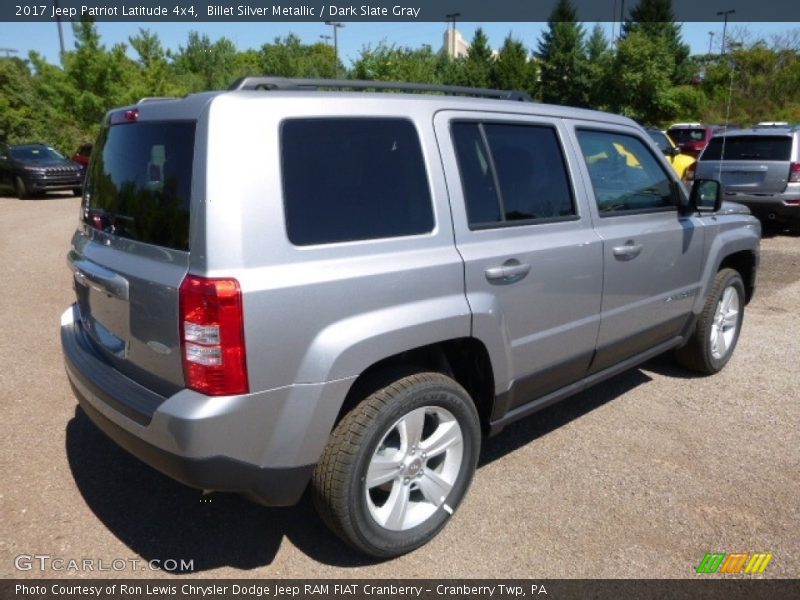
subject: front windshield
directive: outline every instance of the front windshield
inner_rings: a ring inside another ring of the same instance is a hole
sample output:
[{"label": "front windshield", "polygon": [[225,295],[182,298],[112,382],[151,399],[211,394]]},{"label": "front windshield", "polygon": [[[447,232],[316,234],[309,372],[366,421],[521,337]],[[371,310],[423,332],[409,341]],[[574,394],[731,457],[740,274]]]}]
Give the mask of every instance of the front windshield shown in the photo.
[{"label": "front windshield", "polygon": [[39,162],[57,160],[63,160],[66,158],[54,149],[46,146],[18,146],[10,148],[10,154],[15,160],[26,161]]}]

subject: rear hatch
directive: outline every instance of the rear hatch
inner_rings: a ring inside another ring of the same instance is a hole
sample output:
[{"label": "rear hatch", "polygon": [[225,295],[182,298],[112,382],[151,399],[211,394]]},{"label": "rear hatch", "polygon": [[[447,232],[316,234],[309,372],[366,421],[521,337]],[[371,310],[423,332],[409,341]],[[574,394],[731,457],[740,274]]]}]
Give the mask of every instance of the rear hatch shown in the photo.
[{"label": "rear hatch", "polygon": [[722,183],[725,193],[730,196],[740,195],[769,196],[784,192],[788,181],[792,140],[791,135],[785,134],[776,135],[739,135],[717,136],[712,139],[699,160],[695,177],[702,179],[717,179]]},{"label": "rear hatch", "polygon": [[169,395],[184,386],[179,337],[179,287],[188,270],[190,205],[195,131],[195,121],[136,121],[135,111],[128,111],[129,120],[121,119],[104,128],[98,139],[87,175],[79,228],[74,237],[68,260],[72,269],[82,326],[98,352],[117,369],[135,381],[163,395]]}]

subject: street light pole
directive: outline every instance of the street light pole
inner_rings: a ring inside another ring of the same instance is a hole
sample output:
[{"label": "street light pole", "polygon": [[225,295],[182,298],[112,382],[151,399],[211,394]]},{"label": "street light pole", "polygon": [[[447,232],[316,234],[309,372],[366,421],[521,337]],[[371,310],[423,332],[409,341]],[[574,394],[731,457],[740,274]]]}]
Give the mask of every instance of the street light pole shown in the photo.
[{"label": "street light pole", "polygon": [[[60,15],[57,18],[57,23],[59,36],[60,50],[60,61],[63,68],[64,62],[65,48],[62,21]],[[60,14],[58,0],[54,0],[54,6],[56,10],[57,14]]]},{"label": "street light pole", "polygon": [[731,10],[721,11],[717,12],[717,16],[724,16],[724,21],[722,39],[721,55],[724,56],[726,51],[726,32],[727,26],[728,16],[736,13],[736,10],[730,9]]},{"label": "street light pole", "polygon": [[450,48],[448,49],[450,53],[450,58],[455,60],[456,48],[456,42],[455,38],[456,32],[456,19],[461,16],[461,13],[456,12],[454,13],[446,14],[445,17],[452,25],[450,38],[448,41]]},{"label": "street light pole", "polygon": [[709,38],[709,43],[708,54],[710,55],[712,52],[713,38],[715,34],[715,32],[711,31],[708,32]]},{"label": "street light pole", "polygon": [[338,80],[339,76],[338,46],[338,34],[337,32],[338,28],[344,27],[344,24],[340,22],[326,21],[325,24],[331,26],[333,29],[334,49],[335,53],[335,76]]},{"label": "street light pole", "polygon": [[332,38],[332,36],[328,35],[320,35],[319,37],[325,41],[323,42],[326,46],[329,45],[329,40],[333,39]]}]

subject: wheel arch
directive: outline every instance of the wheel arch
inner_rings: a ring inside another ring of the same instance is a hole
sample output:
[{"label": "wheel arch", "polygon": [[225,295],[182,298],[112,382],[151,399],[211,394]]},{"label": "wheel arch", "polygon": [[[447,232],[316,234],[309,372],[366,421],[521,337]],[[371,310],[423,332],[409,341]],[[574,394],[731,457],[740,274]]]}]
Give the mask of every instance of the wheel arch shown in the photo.
[{"label": "wheel arch", "polygon": [[333,428],[362,400],[375,391],[397,379],[413,372],[425,370],[441,373],[450,377],[462,386],[469,394],[475,404],[484,431],[488,431],[488,425],[494,400],[494,377],[490,357],[486,346],[478,339],[471,337],[465,337],[435,343],[406,350],[379,360],[364,369],[351,385],[334,423]]}]

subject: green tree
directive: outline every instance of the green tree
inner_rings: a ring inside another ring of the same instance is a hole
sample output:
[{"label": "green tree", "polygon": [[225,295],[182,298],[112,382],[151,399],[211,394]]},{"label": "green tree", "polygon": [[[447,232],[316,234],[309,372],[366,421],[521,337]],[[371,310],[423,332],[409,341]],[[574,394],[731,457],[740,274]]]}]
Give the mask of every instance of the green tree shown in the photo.
[{"label": "green tree", "polygon": [[506,38],[493,64],[492,75],[492,85],[498,89],[521,90],[533,93],[535,88],[535,66],[522,42],[513,39],[510,33]]},{"label": "green tree", "polygon": [[178,90],[172,80],[171,73],[165,50],[162,46],[157,34],[151,32],[147,29],[140,28],[138,34],[128,38],[131,47],[138,53],[136,87],[138,96],[155,96],[176,95],[189,90]]},{"label": "green tree", "polygon": [[690,47],[682,41],[681,26],[674,21],[674,14],[672,8],[672,0],[639,0],[638,4],[631,9],[630,16],[623,25],[622,32],[623,39],[634,32],[640,32],[650,37],[654,40],[659,39],[667,46],[668,50],[673,57],[674,65],[670,80],[675,84],[687,83],[691,76]]},{"label": "green tree", "polygon": [[425,83],[441,83],[439,69],[440,59],[438,55],[433,52],[430,46],[426,45],[418,49],[400,48],[382,41],[374,48],[367,46],[362,48],[359,58],[354,62],[352,74],[354,78],[359,79],[388,81],[392,80]]},{"label": "green tree", "polygon": [[126,46],[118,43],[109,52],[101,42],[99,34],[94,24],[88,21],[73,23],[73,32],[75,39],[75,49],[64,56],[64,73],[74,93],[68,100],[69,104],[68,112],[72,112],[79,125],[84,129],[95,132],[105,113],[112,107],[132,103],[137,100],[136,91],[132,84],[136,77],[136,65],[126,56]]},{"label": "green tree", "polygon": [[601,25],[596,23],[587,42],[587,106],[598,109],[606,109],[611,105],[610,89],[612,84],[614,55],[610,48]]},{"label": "green tree", "polygon": [[[292,33],[284,38],[277,38],[270,44],[265,44],[260,51],[260,63],[262,74],[291,77],[326,78],[334,78],[336,73],[335,56],[334,49],[327,44],[317,43],[311,45],[303,44],[300,38]],[[344,69],[339,62],[340,72]]]},{"label": "green tree", "polygon": [[465,58],[456,61],[455,79],[457,84],[468,86],[487,88],[492,85],[492,76],[493,60],[492,51],[488,42],[488,38],[482,28],[478,27],[476,30]]},{"label": "green tree", "polygon": [[569,0],[559,0],[548,21],[548,28],[543,34],[538,46],[538,54],[540,73],[540,88],[541,98],[545,102],[575,106],[587,106],[588,63],[585,52],[583,26],[576,21],[576,13]]},{"label": "green tree", "polygon": [[235,78],[233,74],[237,52],[233,43],[228,39],[223,37],[212,43],[208,35],[193,31],[189,33],[186,47],[181,46],[176,54],[167,54],[172,60],[176,74],[182,79],[181,86],[190,91],[219,90],[227,88]]},{"label": "green tree", "polygon": [[646,124],[666,122],[677,116],[678,106],[671,93],[672,89],[670,74],[674,66],[674,58],[664,44],[642,32],[633,32],[619,42],[613,65],[615,75],[613,79],[611,109]]}]

